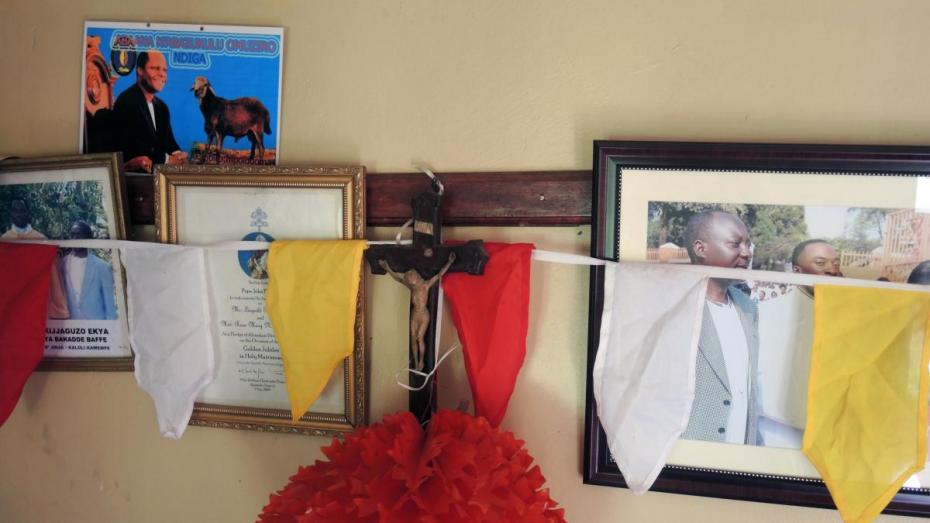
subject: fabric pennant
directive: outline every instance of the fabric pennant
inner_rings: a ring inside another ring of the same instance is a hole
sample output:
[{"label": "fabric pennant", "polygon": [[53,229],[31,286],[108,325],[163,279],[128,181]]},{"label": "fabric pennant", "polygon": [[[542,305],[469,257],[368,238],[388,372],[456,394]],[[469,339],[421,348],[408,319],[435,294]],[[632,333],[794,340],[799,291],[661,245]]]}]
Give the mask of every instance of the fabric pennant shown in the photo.
[{"label": "fabric pennant", "polygon": [[530,268],[534,244],[513,244],[486,242],[484,246],[489,255],[483,276],[475,276],[463,273],[447,274],[442,281],[443,290],[450,301],[452,318],[463,346],[466,369],[474,400],[476,415],[487,417],[492,427],[498,427],[504,416],[526,353],[526,340],[528,328]]},{"label": "fabric pennant", "polygon": [[664,466],[674,445],[688,424],[694,399],[695,365],[708,277],[698,272],[677,270],[667,265],[621,264],[605,266],[605,297],[599,345],[593,369],[593,392],[596,400],[598,416],[607,436],[608,446],[629,488],[638,496],[649,489]]},{"label": "fabric pennant", "polygon": [[195,400],[214,377],[215,345],[210,302],[207,286],[208,278],[203,248],[151,244],[121,250],[121,259],[126,269],[128,318],[130,343],[135,353],[135,376],[139,386],[151,396],[155,404],[160,431],[163,436],[176,439],[182,436],[191,417]]},{"label": "fabric pennant", "polygon": [[316,241],[277,241],[271,244],[268,262],[268,289],[266,295],[266,306],[281,353],[293,421],[298,421],[320,395],[339,362],[351,355],[355,342],[355,326],[363,253],[367,246],[366,240],[320,240]]},{"label": "fabric pennant", "polygon": [[45,340],[45,326],[48,310],[50,285],[57,248],[53,246],[0,243],[0,265],[9,276],[0,288],[0,375],[0,427],[8,419],[16,405],[28,378],[42,359]]},{"label": "fabric pennant", "polygon": [[930,358],[930,294],[910,291],[817,285],[815,289],[815,329],[808,390],[807,423],[803,443],[803,451],[821,474],[843,519],[848,522],[871,522],[886,506],[909,477],[924,467],[927,451],[927,426],[928,362]]}]

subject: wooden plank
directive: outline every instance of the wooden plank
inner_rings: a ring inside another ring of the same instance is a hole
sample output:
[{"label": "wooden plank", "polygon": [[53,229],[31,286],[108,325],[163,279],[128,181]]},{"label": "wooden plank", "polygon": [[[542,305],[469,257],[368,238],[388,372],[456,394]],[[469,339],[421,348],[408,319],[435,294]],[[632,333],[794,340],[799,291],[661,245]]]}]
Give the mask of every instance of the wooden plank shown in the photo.
[{"label": "wooden plank", "polygon": [[[435,173],[445,186],[442,207],[442,217],[444,225],[495,225],[508,226],[531,225],[578,225],[590,223],[591,207],[591,171],[523,171],[519,172],[487,172]],[[410,200],[429,186],[429,179],[423,173],[370,173],[366,179],[367,193],[367,219],[369,225],[400,225],[410,217]]]},{"label": "wooden plank", "polygon": [[[591,171],[522,171],[518,172],[483,172],[435,173],[446,187],[442,205],[442,218],[445,225],[469,226],[476,225],[511,226],[569,226],[589,224],[591,213]],[[367,218],[368,226],[387,226],[400,225],[410,217],[410,201],[428,186],[429,179],[422,173],[368,173],[366,180]],[[126,179],[130,214],[133,225],[154,224],[154,190],[151,176],[128,175]]]},{"label": "wooden plank", "polygon": [[154,216],[154,205],[155,201],[154,190],[154,179],[152,175],[142,174],[126,173],[125,175],[127,194],[127,202],[131,225],[150,225],[155,223]]}]

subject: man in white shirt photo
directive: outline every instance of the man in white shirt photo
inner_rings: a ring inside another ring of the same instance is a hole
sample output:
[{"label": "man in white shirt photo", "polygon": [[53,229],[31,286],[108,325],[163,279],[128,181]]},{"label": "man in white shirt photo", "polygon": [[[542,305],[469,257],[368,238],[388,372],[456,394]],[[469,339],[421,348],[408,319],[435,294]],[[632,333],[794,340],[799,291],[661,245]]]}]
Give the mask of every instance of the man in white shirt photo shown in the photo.
[{"label": "man in white shirt photo", "polygon": [[[757,427],[758,417],[756,376],[758,369],[758,316],[756,305],[744,291],[737,287],[741,280],[711,278],[708,283],[705,307],[695,370],[695,396],[690,419],[682,438],[742,444],[761,445],[762,441]],[[685,244],[692,264],[745,269],[751,268],[752,245],[748,228],[737,216],[723,211],[706,211],[692,217],[685,230]]]},{"label": "man in white shirt photo", "polygon": [[[758,393],[760,409],[758,427],[766,446],[801,449],[806,421],[806,385],[809,375],[810,353],[813,337],[814,306],[813,287],[792,285],[785,294],[759,302],[760,320],[760,367]],[[793,273],[842,277],[839,253],[829,242],[821,239],[810,239],[800,243],[793,249],[791,259]]]}]

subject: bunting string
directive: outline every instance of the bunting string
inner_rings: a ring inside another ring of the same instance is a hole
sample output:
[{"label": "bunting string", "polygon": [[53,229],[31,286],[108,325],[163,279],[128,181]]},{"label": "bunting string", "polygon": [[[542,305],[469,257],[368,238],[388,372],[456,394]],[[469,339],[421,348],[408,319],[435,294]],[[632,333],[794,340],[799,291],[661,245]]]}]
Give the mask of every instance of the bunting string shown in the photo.
[{"label": "bunting string", "polygon": [[[809,286],[825,284],[854,287],[891,289],[930,293],[930,287],[901,283],[877,281],[772,271],[743,269],[681,264],[675,266],[675,270],[690,271],[702,274],[710,278],[747,279],[770,282]],[[654,263],[626,261],[617,262],[571,253],[535,249],[532,254],[533,261],[574,265],[601,266],[618,266],[655,265]],[[54,245],[65,248],[125,249],[149,247],[154,243],[123,240],[20,240],[2,239],[0,242]],[[176,247],[197,247],[209,250],[229,251],[248,250],[268,250],[272,242],[254,241],[226,241],[206,244],[184,244]],[[369,245],[390,244],[397,244],[397,240],[386,240],[378,241],[368,240]],[[410,244],[411,240],[401,240],[399,244]],[[173,244],[156,244],[171,248]]]}]

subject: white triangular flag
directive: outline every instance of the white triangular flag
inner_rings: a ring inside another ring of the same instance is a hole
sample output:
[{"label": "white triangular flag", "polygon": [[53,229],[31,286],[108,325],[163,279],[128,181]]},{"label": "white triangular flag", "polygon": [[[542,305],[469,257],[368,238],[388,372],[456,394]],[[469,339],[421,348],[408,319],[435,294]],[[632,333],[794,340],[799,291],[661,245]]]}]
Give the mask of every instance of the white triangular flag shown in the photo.
[{"label": "white triangular flag", "polygon": [[638,495],[648,490],[664,466],[672,448],[688,424],[694,397],[696,356],[708,278],[697,271],[678,270],[667,265],[625,264],[608,264],[605,268],[605,295],[599,346],[593,369],[593,390],[600,422],[607,436],[608,446],[629,488]]},{"label": "white triangular flag", "polygon": [[154,400],[161,435],[171,438],[180,438],[190,420],[195,399],[212,380],[214,373],[214,339],[207,286],[206,265],[203,248],[153,244],[121,250],[121,259],[126,268],[128,313],[130,341],[135,354],[135,376],[138,383]]}]

